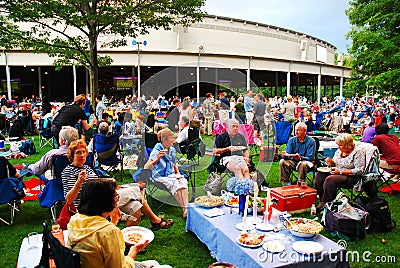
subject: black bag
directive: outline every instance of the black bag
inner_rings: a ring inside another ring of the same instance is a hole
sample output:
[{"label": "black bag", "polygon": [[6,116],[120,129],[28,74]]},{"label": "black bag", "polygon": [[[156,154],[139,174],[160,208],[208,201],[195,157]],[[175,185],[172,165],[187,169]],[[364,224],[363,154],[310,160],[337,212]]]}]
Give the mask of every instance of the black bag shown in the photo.
[{"label": "black bag", "polygon": [[203,188],[205,191],[209,191],[210,193],[214,195],[215,194],[219,191],[222,184],[223,184],[223,180],[218,174],[214,173],[210,173],[210,174]]},{"label": "black bag", "polygon": [[334,202],[330,202],[326,204],[324,209],[324,213],[321,220],[323,224],[333,236],[338,237],[338,238],[351,241],[364,239],[366,235],[366,231],[369,226],[369,217],[368,212],[364,210],[361,206],[357,204],[349,203],[351,205],[355,212],[360,218],[359,220],[349,217],[346,212],[347,212],[351,209],[348,208],[338,211],[338,207],[341,203],[339,200]]},{"label": "black bag", "polygon": [[388,204],[384,197],[378,196],[371,198],[366,197],[362,195],[357,202],[362,206],[363,206],[370,216],[370,224],[368,232],[387,232],[393,230],[395,223],[392,219]]},{"label": "black bag", "polygon": [[27,139],[21,143],[21,147],[18,149],[22,152],[27,155],[37,154],[36,148],[34,143],[31,139]]}]

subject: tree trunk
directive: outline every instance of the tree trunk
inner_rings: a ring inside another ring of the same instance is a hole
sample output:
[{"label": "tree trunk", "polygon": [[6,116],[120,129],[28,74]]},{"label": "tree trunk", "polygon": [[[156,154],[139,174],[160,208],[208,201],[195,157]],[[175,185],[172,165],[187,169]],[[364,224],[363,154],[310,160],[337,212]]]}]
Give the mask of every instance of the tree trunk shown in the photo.
[{"label": "tree trunk", "polygon": [[90,35],[89,39],[90,47],[90,59],[91,65],[89,70],[90,80],[90,86],[91,102],[93,106],[94,110],[96,102],[95,101],[96,97],[99,93],[99,75],[98,70],[97,49],[97,36],[93,35]]}]

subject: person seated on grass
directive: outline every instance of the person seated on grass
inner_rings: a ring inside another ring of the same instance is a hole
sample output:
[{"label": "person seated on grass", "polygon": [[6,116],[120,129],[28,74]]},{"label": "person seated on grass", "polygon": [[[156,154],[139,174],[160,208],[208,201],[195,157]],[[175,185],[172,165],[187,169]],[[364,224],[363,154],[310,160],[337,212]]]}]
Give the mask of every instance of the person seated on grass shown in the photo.
[{"label": "person seated on grass", "polygon": [[368,126],[364,129],[362,138],[362,142],[371,143],[373,142],[374,138],[376,135],[375,125],[373,121],[369,122]]},{"label": "person seated on grass", "polygon": [[136,262],[135,259],[137,254],[149,245],[149,240],[141,239],[132,245],[129,250],[127,256],[124,255],[125,249],[125,244],[121,230],[116,226],[121,218],[122,214],[118,206],[120,197],[117,190],[117,184],[113,181],[101,179],[91,180],[84,184],[81,191],[81,201],[78,206],[79,213],[72,216],[68,226],[68,241],[66,246],[80,254],[80,268],[105,267],[171,267],[169,266],[160,266],[157,261],[152,261]]},{"label": "person seated on grass", "polygon": [[[46,171],[51,170],[53,163],[53,157],[57,156],[66,155],[68,147],[71,143],[79,138],[78,131],[74,128],[70,126],[63,126],[60,132],[59,137],[59,141],[60,147],[57,149],[53,149],[44,154],[42,158],[38,161],[36,163],[27,165],[28,171],[29,172],[37,176],[46,173]],[[49,176],[46,176],[47,179],[53,179]]]},{"label": "person seated on grass", "polygon": [[176,151],[173,145],[175,142],[175,133],[168,128],[164,128],[157,133],[157,137],[159,141],[154,147],[150,154],[149,159],[144,166],[144,169],[152,169],[152,178],[156,181],[163,184],[176,199],[183,211],[183,218],[187,218],[188,192],[188,183],[186,179],[180,177],[170,176],[174,174],[180,174],[177,163]]},{"label": "person seated on grass", "polygon": [[[62,181],[65,199],[68,204],[74,203],[75,206],[79,206],[80,200],[80,189],[85,182],[91,179],[99,179],[91,167],[85,165],[85,163],[88,151],[86,144],[83,140],[78,140],[71,143],[66,153],[68,158],[71,163],[62,171]],[[161,228],[165,229],[169,228],[173,225],[174,221],[171,219],[166,220],[155,215],[149,206],[142,194],[139,187],[135,186],[126,186],[122,185],[117,187],[117,193],[119,194],[120,198],[118,202],[118,208],[125,213],[124,220],[126,220],[126,226],[133,226],[138,224],[142,213],[151,220],[151,230],[158,230]]]},{"label": "person seated on grass", "polygon": [[221,134],[216,137],[213,153],[217,161],[219,160],[221,165],[225,166],[229,170],[234,173],[235,177],[239,179],[250,178],[248,163],[249,163],[249,153],[245,137],[238,132],[239,125],[239,121],[235,119],[229,119],[227,122],[228,126],[228,130]]},{"label": "person seated on grass", "polygon": [[296,124],[295,129],[295,136],[289,139],[286,147],[286,151],[282,151],[282,158],[280,161],[280,181],[285,185],[290,185],[290,176],[293,170],[298,170],[298,181],[304,181],[308,172],[313,166],[312,162],[315,158],[316,145],[314,139],[306,135],[307,127],[305,123],[301,122]]}]

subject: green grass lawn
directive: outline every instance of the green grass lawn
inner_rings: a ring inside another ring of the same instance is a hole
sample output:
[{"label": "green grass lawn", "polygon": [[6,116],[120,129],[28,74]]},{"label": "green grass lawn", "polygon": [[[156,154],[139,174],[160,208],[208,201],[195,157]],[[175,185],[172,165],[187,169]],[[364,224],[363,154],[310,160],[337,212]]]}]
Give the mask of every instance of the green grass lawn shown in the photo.
[{"label": "green grass lawn", "polygon": [[[156,259],[161,263],[169,264],[174,267],[207,267],[215,261],[210,255],[206,246],[200,242],[194,234],[185,230],[185,221],[181,218],[182,213],[181,209],[175,206],[167,205],[161,208],[168,218],[172,218],[176,221],[171,229],[155,231],[155,239],[147,248],[146,254],[137,256],[137,260]],[[11,227],[0,222],[0,251],[3,256],[0,260],[0,267],[5,268],[15,267],[21,242],[28,233],[33,231],[42,232],[42,222],[46,220],[50,222],[51,217],[48,209],[40,207],[37,201],[28,201],[23,204],[21,211],[16,213],[15,222]],[[357,251],[360,256],[360,262],[351,262],[351,267],[400,267],[399,264],[376,263],[375,258],[377,257],[382,259],[388,256],[394,256],[400,264],[399,246],[400,242],[399,227],[390,233],[368,234],[365,240],[347,243],[349,251]],[[271,187],[280,186],[279,179],[279,163],[260,163],[256,166],[265,176]],[[201,161],[196,173],[197,196],[205,193],[201,188],[208,176],[206,168],[212,157],[206,155]],[[400,205],[399,196],[384,195],[388,201],[392,213],[392,217],[396,222],[400,222],[399,209]],[[50,147],[39,149],[37,135],[34,140],[40,152],[25,159],[10,160],[11,164],[28,163],[35,163]],[[5,205],[0,205],[0,217],[8,217],[8,211]],[[126,170],[123,183],[132,183],[131,173]],[[145,227],[150,227],[150,222],[144,217],[140,224]],[[204,138],[208,148],[212,147],[212,139]],[[371,262],[362,261],[362,254],[369,257]],[[322,234],[336,241],[331,235],[324,230]],[[149,203],[155,207],[160,204],[156,201]],[[123,228],[124,224],[120,223],[119,227]],[[382,239],[388,241],[383,244]],[[156,213],[160,212],[154,208]],[[367,251],[372,253],[368,255]]]}]

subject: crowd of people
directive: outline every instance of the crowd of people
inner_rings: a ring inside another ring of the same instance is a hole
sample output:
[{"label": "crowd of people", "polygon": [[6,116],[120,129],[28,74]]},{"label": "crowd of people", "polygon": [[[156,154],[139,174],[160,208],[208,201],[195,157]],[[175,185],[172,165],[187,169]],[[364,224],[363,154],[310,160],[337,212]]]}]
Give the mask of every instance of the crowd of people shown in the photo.
[{"label": "crowd of people", "polygon": [[[67,156],[70,163],[62,172],[62,182],[66,203],[75,205],[79,212],[72,217],[68,226],[69,234],[68,246],[81,253],[81,267],[108,266],[123,267],[135,267],[135,255],[148,245],[148,241],[143,241],[130,248],[128,256],[124,256],[125,247],[121,232],[115,225],[122,219],[128,227],[138,225],[142,214],[150,219],[152,230],[167,229],[173,226],[174,220],[158,217],[151,209],[138,186],[117,185],[114,179],[102,179],[87,163],[88,154],[93,151],[95,145],[87,143],[96,131],[105,136],[115,132],[117,136],[141,136],[142,140],[149,132],[157,135],[158,142],[151,148],[141,167],[151,171],[152,178],[163,185],[175,198],[182,210],[182,217],[186,219],[189,199],[187,179],[181,179],[175,143],[182,143],[189,138],[188,129],[191,121],[200,120],[199,130],[205,135],[213,135],[215,121],[226,122],[227,130],[215,137],[213,153],[219,164],[230,170],[237,179],[250,178],[249,166],[250,158],[248,145],[245,136],[238,132],[240,124],[254,125],[254,138],[263,141],[264,133],[272,122],[286,121],[294,125],[294,136],[289,139],[285,150],[281,152],[280,169],[280,180],[284,186],[291,184],[290,175],[295,169],[298,173],[298,181],[304,181],[307,174],[314,165],[317,143],[309,134],[324,130],[333,131],[339,135],[335,139],[338,149],[332,158],[327,158],[326,163],[333,169],[328,173],[318,172],[315,179],[315,187],[320,198],[319,208],[334,199],[338,187],[344,184],[353,186],[364,171],[366,163],[365,151],[354,143],[353,134],[362,135],[362,141],[374,144],[382,155],[381,167],[400,169],[399,140],[393,133],[400,124],[397,105],[390,98],[383,98],[375,102],[361,98],[337,98],[331,101],[324,97],[320,103],[312,103],[304,97],[276,97],[266,98],[260,93],[255,94],[250,90],[241,95],[229,97],[222,91],[215,100],[212,93],[207,93],[202,103],[196,103],[189,97],[167,99],[163,97],[129,96],[118,101],[112,97],[96,96],[96,104],[90,105],[90,96],[82,94],[77,96],[71,104],[52,106],[45,97],[40,104],[36,97],[31,99],[31,109],[17,109],[1,99],[3,118],[12,118],[23,113],[34,122],[45,117],[51,117],[51,131],[54,136],[55,149],[50,150],[36,163],[31,163],[26,167],[32,174],[41,175],[52,168],[55,156]],[[149,113],[164,111],[161,124]],[[96,243],[98,236],[110,238],[101,240],[102,246]],[[8,165],[13,174],[18,178],[18,172]],[[24,128],[17,136],[24,139]],[[14,135],[8,125],[9,136]]]}]

